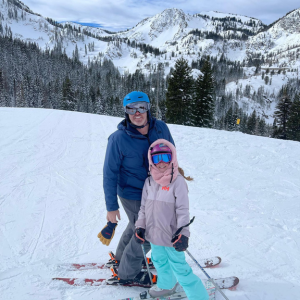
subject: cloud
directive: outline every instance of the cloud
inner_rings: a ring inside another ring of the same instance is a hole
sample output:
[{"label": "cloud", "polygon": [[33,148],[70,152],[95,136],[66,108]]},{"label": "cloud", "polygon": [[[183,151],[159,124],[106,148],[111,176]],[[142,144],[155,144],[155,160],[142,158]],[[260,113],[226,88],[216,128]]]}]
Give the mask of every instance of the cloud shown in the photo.
[{"label": "cloud", "polygon": [[162,12],[165,8],[177,8],[191,14],[214,10],[220,12],[238,14],[256,18],[261,20],[266,24],[270,24],[290,11],[299,7],[299,0],[289,0],[283,1],[275,0],[233,0],[229,1],[219,0],[204,1],[188,0],[168,0],[164,1],[152,0],[113,0],[109,1],[105,0],[91,0],[87,1],[81,0],[64,1],[58,0],[53,0],[50,2],[47,0],[23,0],[22,2],[35,12],[58,21],[76,21],[76,22],[101,24],[106,29],[116,31],[123,30],[134,26],[143,19]]}]

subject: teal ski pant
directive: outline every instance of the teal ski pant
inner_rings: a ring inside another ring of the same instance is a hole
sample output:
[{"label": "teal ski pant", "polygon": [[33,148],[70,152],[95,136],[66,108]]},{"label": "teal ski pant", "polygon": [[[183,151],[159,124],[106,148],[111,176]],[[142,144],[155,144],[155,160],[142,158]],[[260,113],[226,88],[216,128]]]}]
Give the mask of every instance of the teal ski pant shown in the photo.
[{"label": "teal ski pant", "polygon": [[183,288],[189,300],[208,300],[209,296],[202,282],[199,277],[194,274],[191,268],[186,261],[184,252],[178,252],[172,247],[158,246],[151,243],[151,247],[152,251],[151,258],[154,264],[157,271],[158,279],[157,284],[159,288],[164,289],[172,289],[178,281]]}]

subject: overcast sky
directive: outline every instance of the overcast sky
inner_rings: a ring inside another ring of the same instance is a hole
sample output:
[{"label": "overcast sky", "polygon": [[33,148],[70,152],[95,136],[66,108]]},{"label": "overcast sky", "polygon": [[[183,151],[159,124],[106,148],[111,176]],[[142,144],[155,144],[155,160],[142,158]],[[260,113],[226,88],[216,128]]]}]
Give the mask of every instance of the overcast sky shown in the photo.
[{"label": "overcast sky", "polygon": [[144,18],[149,17],[161,12],[167,8],[176,8],[181,9],[186,13],[193,14],[212,10],[221,12],[239,14],[259,19],[268,25],[292,10],[300,7],[300,0],[243,0],[212,0],[208,1],[194,0],[131,0],[73,0],[69,1],[55,0],[22,0],[31,10],[44,16],[49,17],[57,21],[73,21],[92,24],[113,31],[118,31],[133,27]]}]

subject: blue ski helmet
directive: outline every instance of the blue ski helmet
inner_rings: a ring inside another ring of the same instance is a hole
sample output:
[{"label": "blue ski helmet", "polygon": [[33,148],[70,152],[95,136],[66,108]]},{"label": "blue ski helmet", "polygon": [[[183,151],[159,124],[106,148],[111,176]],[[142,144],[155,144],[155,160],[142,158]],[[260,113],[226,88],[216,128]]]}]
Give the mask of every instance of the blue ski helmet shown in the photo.
[{"label": "blue ski helmet", "polygon": [[131,103],[138,102],[145,102],[150,103],[148,95],[142,92],[138,91],[133,91],[125,96],[123,100],[123,105],[124,107],[129,104]]}]

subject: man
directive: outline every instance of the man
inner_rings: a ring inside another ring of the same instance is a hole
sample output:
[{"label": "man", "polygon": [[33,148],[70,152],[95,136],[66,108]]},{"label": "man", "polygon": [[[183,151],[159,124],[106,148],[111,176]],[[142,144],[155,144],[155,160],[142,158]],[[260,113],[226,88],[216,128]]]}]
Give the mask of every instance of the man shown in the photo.
[{"label": "man", "polygon": [[[148,162],[147,155],[149,147],[154,141],[160,138],[164,138],[174,144],[171,134],[167,126],[164,122],[151,117],[150,110],[150,102],[147,94],[138,91],[134,91],[125,96],[123,103],[125,114],[125,119],[117,126],[118,130],[109,137],[106,152],[103,173],[103,182],[107,212],[108,226],[112,224],[115,228],[117,222],[121,219],[117,197],[117,194],[130,221],[122,235],[117,248],[115,258],[109,262],[114,264],[119,262],[118,275],[108,280],[108,283],[115,284],[113,283],[125,284],[134,281],[138,281],[143,284],[149,284],[150,280],[149,276],[145,276],[146,273],[141,271],[143,260],[143,253],[141,247],[134,239],[135,226],[135,222],[138,218],[138,213],[140,208],[142,191],[145,181],[148,175]],[[146,242],[145,247],[147,253],[150,249],[150,244]],[[113,232],[110,239],[113,237]]]}]

